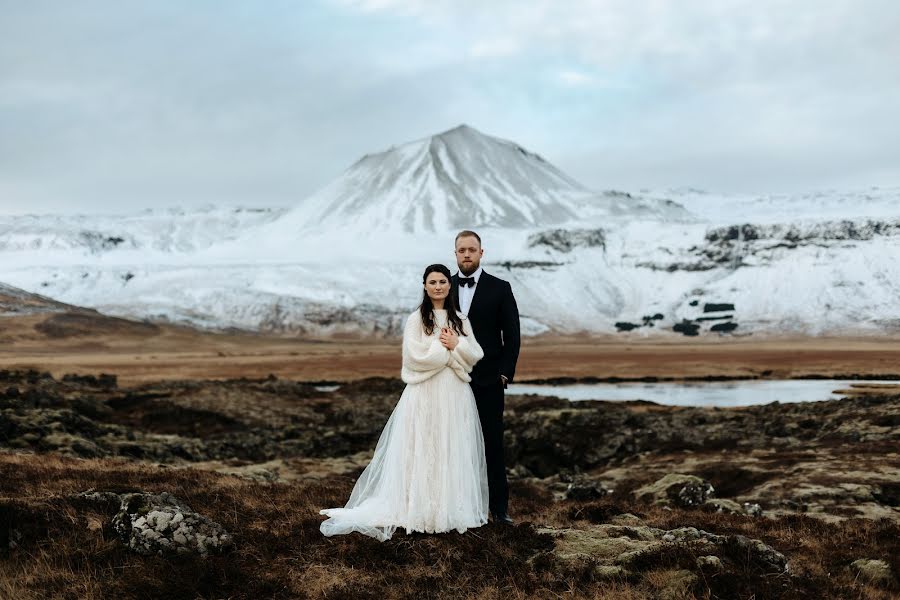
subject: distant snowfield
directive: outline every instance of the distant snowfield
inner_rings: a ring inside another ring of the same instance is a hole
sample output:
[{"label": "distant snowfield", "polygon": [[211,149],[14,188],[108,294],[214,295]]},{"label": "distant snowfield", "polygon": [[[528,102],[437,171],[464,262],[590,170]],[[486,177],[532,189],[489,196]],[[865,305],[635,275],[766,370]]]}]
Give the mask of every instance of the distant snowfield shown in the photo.
[{"label": "distant snowfield", "polygon": [[689,189],[645,192],[651,198],[667,198],[675,200],[697,216],[717,224],[734,224],[744,219],[757,224],[784,223],[807,220],[875,219],[896,218],[900,215],[900,187],[873,187],[862,190],[833,190],[817,191],[798,194],[738,194],[724,195]]},{"label": "distant snowfield", "polygon": [[[485,270],[513,283],[526,334],[617,331],[616,322],[638,325],[622,337],[672,336],[674,324],[691,319],[704,337],[715,324],[735,323],[729,335],[883,335],[900,331],[900,187],[791,195],[720,195],[691,190],[600,192],[588,191],[537,155],[511,143],[462,127],[363,158],[332,184],[293,207],[266,210],[223,207],[147,211],[129,216],[0,216],[0,281],[72,304],[91,307],[116,316],[187,323],[203,327],[317,335],[341,334],[396,335],[420,299],[423,266],[439,261],[455,269],[452,238],[461,227],[475,228],[483,236]],[[726,305],[704,312],[706,304]]]}]

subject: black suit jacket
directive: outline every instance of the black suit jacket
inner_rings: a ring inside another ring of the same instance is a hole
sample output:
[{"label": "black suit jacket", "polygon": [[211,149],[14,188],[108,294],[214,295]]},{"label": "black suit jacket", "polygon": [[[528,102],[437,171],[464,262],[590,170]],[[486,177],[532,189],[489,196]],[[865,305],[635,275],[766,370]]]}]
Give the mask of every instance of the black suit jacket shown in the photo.
[{"label": "black suit jacket", "polygon": [[[468,315],[476,340],[484,351],[484,356],[475,366],[471,374],[473,383],[479,385],[490,385],[497,382],[503,374],[509,382],[513,381],[520,348],[520,326],[517,305],[509,283],[482,271]],[[458,273],[452,277],[452,291],[459,307],[459,298]]]}]

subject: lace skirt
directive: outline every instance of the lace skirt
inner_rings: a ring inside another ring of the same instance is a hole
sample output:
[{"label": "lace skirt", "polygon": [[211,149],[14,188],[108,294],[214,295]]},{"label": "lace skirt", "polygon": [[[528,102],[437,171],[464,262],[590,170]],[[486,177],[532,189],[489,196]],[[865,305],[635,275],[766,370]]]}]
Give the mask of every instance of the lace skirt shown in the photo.
[{"label": "lace skirt", "polygon": [[357,481],[345,507],[321,510],[320,514],[330,517],[319,526],[322,533],[329,536],[358,532],[382,540],[390,539],[397,527],[410,531],[437,533],[478,527],[487,523],[488,489],[483,438],[475,400],[469,385],[458,378],[451,369],[447,368],[420,384],[408,384],[380,436],[372,459]]}]

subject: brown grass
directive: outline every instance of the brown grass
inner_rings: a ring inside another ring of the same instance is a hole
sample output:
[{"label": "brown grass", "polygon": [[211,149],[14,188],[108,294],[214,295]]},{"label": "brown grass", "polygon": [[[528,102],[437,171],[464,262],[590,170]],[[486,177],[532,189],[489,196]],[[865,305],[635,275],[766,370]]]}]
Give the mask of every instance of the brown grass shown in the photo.
[{"label": "brown grass", "polygon": [[[310,381],[347,381],[373,377],[396,377],[400,367],[400,339],[324,339],[245,333],[215,333],[168,325],[151,325],[96,315],[74,315],[4,317],[0,349],[0,369],[37,368],[54,374],[116,372],[123,386],[151,381],[195,379],[263,378],[270,373],[282,378]],[[686,339],[681,337],[645,339],[625,334],[600,336],[544,336],[524,339],[517,374],[519,380],[571,377],[663,378],[840,376],[851,374],[872,376],[898,374],[900,347],[894,338],[741,338],[725,337]]]},{"label": "brown grass", "polygon": [[[770,575],[738,554],[725,557],[733,565],[728,576],[706,574],[674,597],[699,598],[890,598],[900,587],[885,590],[857,581],[847,566],[857,558],[887,558],[900,573],[900,527],[894,523],[852,519],[836,525],[805,517],[758,519],[693,511],[670,510],[634,503],[623,497],[592,502],[552,502],[542,489],[525,484],[512,485],[512,509],[521,524],[512,528],[488,526],[463,534],[397,535],[385,544],[356,535],[325,539],[319,532],[319,508],[343,504],[353,484],[349,478],[267,485],[204,471],[134,464],[118,460],[74,459],[61,456],[0,453],[0,533],[15,528],[25,535],[18,549],[0,554],[0,597],[7,598],[502,598],[656,598],[666,588],[671,569],[690,568],[694,557],[688,545],[640,558],[644,574],[624,581],[595,581],[589,566],[564,568],[540,557],[553,546],[550,537],[539,533],[530,523],[562,527],[605,521],[622,511],[640,515],[650,525],[666,529],[689,525],[724,535],[739,534],[762,539],[789,557],[792,575]],[[197,510],[224,525],[235,536],[236,548],[230,554],[205,559],[142,557],[126,551],[107,525],[117,507],[72,500],[66,496],[90,488],[118,491],[140,490],[173,492]]]}]

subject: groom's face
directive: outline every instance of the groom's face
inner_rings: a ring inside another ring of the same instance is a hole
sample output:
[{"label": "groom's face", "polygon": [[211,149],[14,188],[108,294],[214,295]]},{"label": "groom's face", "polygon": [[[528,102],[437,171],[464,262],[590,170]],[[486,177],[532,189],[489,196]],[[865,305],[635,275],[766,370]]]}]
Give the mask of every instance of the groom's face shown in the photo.
[{"label": "groom's face", "polygon": [[460,237],[456,241],[456,257],[458,268],[463,275],[467,276],[475,272],[478,268],[480,264],[480,260],[483,254],[483,250],[478,240],[473,236]]}]

